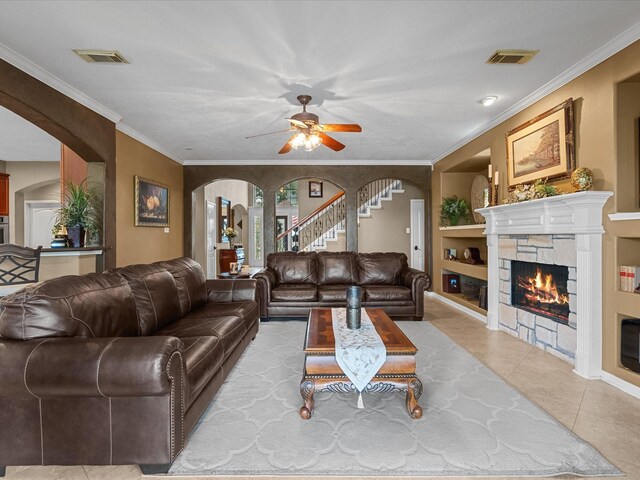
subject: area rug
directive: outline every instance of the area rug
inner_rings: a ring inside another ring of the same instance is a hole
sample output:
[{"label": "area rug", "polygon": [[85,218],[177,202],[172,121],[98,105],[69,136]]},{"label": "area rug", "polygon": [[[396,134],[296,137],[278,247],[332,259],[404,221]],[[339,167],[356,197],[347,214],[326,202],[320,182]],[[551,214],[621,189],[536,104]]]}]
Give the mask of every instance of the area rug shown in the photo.
[{"label": "area rug", "polygon": [[200,420],[187,445],[169,471],[169,475],[254,475],[427,476],[544,476],[571,474],[590,476],[622,474],[594,449],[535,405],[428,322],[397,322],[402,329],[418,348],[417,373],[425,386],[420,402],[425,412],[421,419],[413,420],[406,413],[403,393],[364,394],[365,409],[356,409],[357,394],[316,393],[316,407],[311,420],[301,420],[298,411],[302,403],[298,386],[302,375],[305,322],[299,321],[263,322],[258,334]]}]

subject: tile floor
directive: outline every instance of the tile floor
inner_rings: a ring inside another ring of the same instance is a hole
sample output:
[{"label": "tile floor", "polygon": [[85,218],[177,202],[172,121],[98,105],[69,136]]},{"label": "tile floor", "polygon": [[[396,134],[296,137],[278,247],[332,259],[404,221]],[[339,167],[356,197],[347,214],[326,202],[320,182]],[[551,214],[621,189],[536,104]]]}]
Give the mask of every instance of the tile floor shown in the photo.
[{"label": "tile floor", "polygon": [[[486,329],[484,324],[436,300],[427,297],[425,320],[429,321],[491,368],[530,399],[595,447],[610,461],[626,474],[627,479],[640,480],[640,401],[599,380],[586,380],[574,374],[570,365],[504,333]],[[6,478],[13,480],[128,480],[142,478],[137,466],[101,466],[77,467],[8,467]],[[182,477],[194,480],[214,477]],[[304,477],[276,477],[280,479],[289,478],[298,480]],[[259,477],[260,480],[268,480],[273,477]],[[181,477],[168,477],[175,480]],[[575,478],[569,476],[557,478]],[[313,480],[322,480],[320,476]],[[241,477],[246,480],[252,477]],[[347,477],[352,480],[358,477]],[[364,477],[369,480],[375,477]]]}]

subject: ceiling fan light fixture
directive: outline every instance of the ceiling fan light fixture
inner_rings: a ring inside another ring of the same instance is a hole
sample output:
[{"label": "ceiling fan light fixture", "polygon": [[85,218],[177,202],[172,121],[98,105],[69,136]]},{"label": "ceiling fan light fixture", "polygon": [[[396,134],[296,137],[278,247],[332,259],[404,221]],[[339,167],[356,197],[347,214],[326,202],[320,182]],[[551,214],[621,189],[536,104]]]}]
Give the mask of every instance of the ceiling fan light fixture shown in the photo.
[{"label": "ceiling fan light fixture", "polygon": [[296,149],[305,145],[306,137],[307,136],[303,133],[298,133],[289,142],[292,147]]},{"label": "ceiling fan light fixture", "polygon": [[495,103],[498,99],[498,96],[492,95],[488,96],[485,96],[477,102],[486,107],[490,106]]},{"label": "ceiling fan light fixture", "polygon": [[311,151],[318,147],[322,144],[322,139],[316,134],[310,134],[312,135],[307,135],[307,137],[305,140],[305,150],[307,151]]}]

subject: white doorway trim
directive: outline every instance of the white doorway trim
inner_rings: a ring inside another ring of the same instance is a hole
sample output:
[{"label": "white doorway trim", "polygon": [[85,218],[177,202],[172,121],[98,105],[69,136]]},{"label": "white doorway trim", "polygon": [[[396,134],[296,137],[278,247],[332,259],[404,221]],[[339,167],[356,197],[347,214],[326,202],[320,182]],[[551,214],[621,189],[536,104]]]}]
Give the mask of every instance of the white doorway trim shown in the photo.
[{"label": "white doorway trim", "polygon": [[424,199],[410,199],[410,215],[411,221],[410,225],[411,233],[411,260],[410,258],[411,267],[424,271],[424,228],[425,224],[424,215]]}]

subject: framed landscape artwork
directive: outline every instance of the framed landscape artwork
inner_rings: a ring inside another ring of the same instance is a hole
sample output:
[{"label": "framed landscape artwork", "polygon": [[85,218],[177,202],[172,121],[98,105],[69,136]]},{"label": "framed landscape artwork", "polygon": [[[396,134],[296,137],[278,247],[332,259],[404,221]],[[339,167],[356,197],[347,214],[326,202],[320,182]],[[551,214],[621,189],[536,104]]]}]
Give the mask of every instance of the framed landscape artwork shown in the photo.
[{"label": "framed landscape artwork", "polygon": [[135,226],[169,227],[169,187],[165,185],[140,177],[134,176]]},{"label": "framed landscape artwork", "polygon": [[309,197],[312,198],[322,198],[323,196],[323,182],[319,181],[309,181]]},{"label": "framed landscape artwork", "polygon": [[508,167],[508,186],[512,187],[519,184],[528,183],[541,178],[552,178],[567,177],[575,167],[574,144],[573,99],[570,98],[563,103],[508,132],[506,136]]}]

